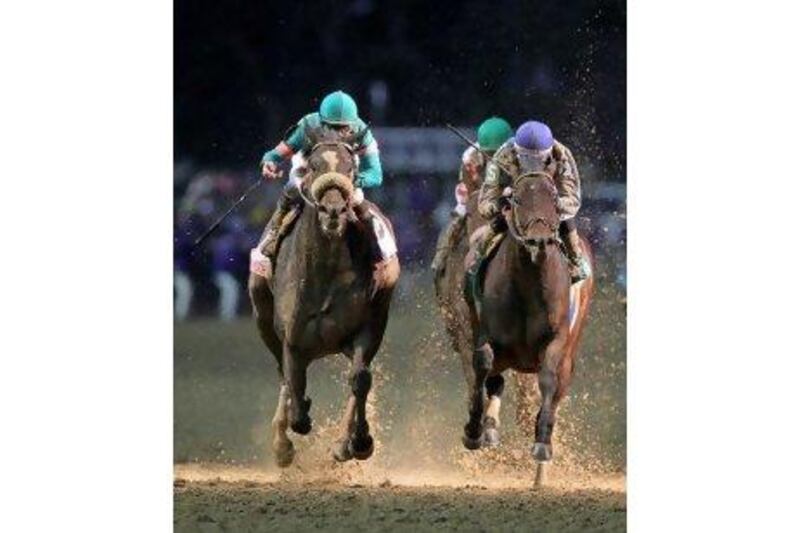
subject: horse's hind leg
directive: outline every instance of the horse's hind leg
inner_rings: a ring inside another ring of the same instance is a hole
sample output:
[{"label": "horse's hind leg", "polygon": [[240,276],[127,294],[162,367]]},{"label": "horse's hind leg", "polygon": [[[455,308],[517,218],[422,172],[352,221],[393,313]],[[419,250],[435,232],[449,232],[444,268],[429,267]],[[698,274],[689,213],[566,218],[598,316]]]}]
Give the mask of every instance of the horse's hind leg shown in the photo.
[{"label": "horse's hind leg", "polygon": [[279,467],[284,467],[288,466],[292,463],[295,453],[293,444],[287,435],[288,419],[287,411],[288,395],[288,389],[287,385],[282,383],[280,389],[278,403],[275,414],[272,421],[273,437],[272,449],[275,455],[276,461]]},{"label": "horse's hind leg", "polygon": [[505,381],[502,373],[486,378],[486,387],[488,399],[484,419],[483,444],[492,447],[496,446],[500,444],[500,438],[498,430],[499,424],[499,415],[501,404],[501,399],[504,388]]},{"label": "horse's hind leg", "polygon": [[273,433],[272,449],[278,466],[285,467],[292,463],[295,453],[294,447],[287,435],[288,420],[287,409],[289,395],[283,371],[282,344],[276,335],[272,325],[273,313],[273,299],[266,280],[260,276],[251,273],[248,283],[248,289],[259,334],[275,358],[277,363],[280,376],[280,384],[279,395],[276,410],[271,424]]},{"label": "horse's hind leg", "polygon": [[492,366],[494,356],[491,348],[487,341],[473,351],[473,367],[475,379],[471,393],[469,413],[469,419],[464,428],[464,434],[461,441],[467,449],[474,450],[480,448],[483,434],[483,420],[486,402],[485,395],[487,378]]}]

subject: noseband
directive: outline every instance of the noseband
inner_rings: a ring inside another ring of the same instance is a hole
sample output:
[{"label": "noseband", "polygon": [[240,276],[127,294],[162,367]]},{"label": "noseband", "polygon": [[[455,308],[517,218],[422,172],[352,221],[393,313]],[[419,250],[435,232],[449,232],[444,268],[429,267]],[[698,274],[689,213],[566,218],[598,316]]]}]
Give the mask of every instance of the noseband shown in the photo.
[{"label": "noseband", "polygon": [[[314,194],[314,189],[313,184],[321,179],[323,183],[327,182],[331,184],[330,186],[336,186],[337,183],[342,184],[346,181],[350,184],[350,187],[339,186],[340,189],[346,188],[348,195],[347,202],[349,204],[353,191],[352,185],[353,181],[353,177],[334,171],[330,171],[316,176],[312,176],[312,180],[307,184],[311,187],[312,193],[312,199],[308,198],[304,192],[305,182],[298,189],[302,200],[310,207],[316,209],[320,206],[317,196],[321,196],[321,194]],[[355,156],[355,151],[349,144],[341,141],[320,141],[313,145],[309,151],[309,159],[318,148],[327,146],[336,147],[344,147],[351,156]]]},{"label": "noseband", "polygon": [[522,183],[528,181],[535,179],[546,179],[551,186],[553,201],[557,206],[558,196],[557,190],[551,176],[544,172],[535,172],[521,175],[514,180],[512,188],[512,194],[509,199],[511,206],[511,214],[507,218],[507,222],[509,233],[514,240],[527,249],[534,248],[541,250],[548,244],[555,244],[559,243],[558,230],[558,223],[555,224],[540,216],[535,218],[526,225],[524,229],[537,223],[545,225],[550,231],[550,235],[545,237],[525,238],[519,227],[517,208],[520,204],[516,197],[516,192]]}]

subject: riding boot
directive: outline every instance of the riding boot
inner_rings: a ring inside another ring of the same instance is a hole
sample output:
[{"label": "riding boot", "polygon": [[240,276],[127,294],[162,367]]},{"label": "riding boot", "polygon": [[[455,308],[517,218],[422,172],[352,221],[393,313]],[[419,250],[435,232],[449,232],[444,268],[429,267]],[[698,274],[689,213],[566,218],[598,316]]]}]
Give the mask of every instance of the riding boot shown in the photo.
[{"label": "riding boot", "polygon": [[563,238],[565,250],[570,263],[570,268],[571,282],[573,284],[586,279],[591,275],[591,266],[582,251],[581,241],[576,228],[571,228]]},{"label": "riding boot", "polygon": [[456,237],[462,229],[465,219],[465,217],[454,212],[451,216],[451,219],[445,229],[440,236],[437,242],[436,252],[431,265],[431,269],[435,271],[438,276],[444,269],[448,254],[454,245]]},{"label": "riding boot", "polygon": [[499,217],[491,221],[485,227],[478,231],[480,232],[474,246],[475,250],[473,259],[467,269],[468,273],[472,276],[476,275],[481,265],[488,253],[490,244],[493,240],[504,228]]},{"label": "riding boot", "polygon": [[267,231],[262,241],[261,252],[266,258],[266,263],[267,278],[271,277],[272,269],[277,253],[281,227],[286,216],[291,211],[295,201],[293,197],[284,190],[280,197],[277,205],[267,225]]}]

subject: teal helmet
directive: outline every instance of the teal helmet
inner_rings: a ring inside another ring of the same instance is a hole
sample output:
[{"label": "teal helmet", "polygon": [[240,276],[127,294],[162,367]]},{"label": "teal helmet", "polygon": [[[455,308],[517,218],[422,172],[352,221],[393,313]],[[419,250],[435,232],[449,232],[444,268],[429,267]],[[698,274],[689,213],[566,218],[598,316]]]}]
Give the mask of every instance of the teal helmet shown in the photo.
[{"label": "teal helmet", "polygon": [[321,102],[319,111],[320,119],[326,123],[340,125],[353,125],[358,119],[358,111],[356,103],[352,97],[343,91],[337,91],[327,95]]},{"label": "teal helmet", "polygon": [[498,117],[491,117],[483,122],[478,129],[478,143],[482,149],[493,152],[499,149],[507,140],[513,136],[513,130],[507,121]]}]

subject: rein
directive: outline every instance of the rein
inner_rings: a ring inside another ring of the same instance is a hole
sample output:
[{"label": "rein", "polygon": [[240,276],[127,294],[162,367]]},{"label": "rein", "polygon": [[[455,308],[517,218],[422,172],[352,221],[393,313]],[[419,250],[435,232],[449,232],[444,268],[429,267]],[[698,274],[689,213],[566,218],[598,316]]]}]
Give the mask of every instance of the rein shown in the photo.
[{"label": "rein", "polygon": [[305,184],[301,184],[297,188],[300,196],[304,203],[310,207],[316,210],[318,203],[309,199],[304,192]]}]

